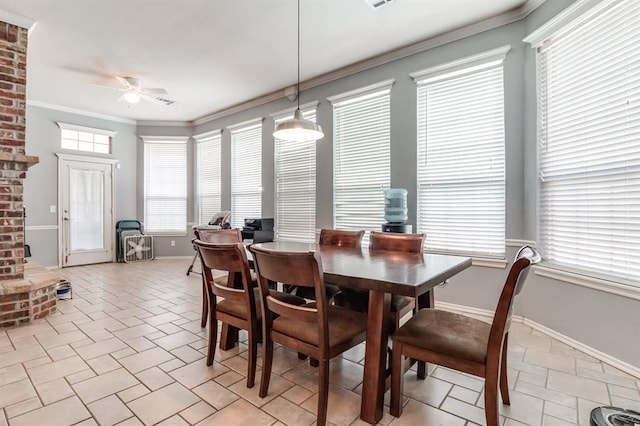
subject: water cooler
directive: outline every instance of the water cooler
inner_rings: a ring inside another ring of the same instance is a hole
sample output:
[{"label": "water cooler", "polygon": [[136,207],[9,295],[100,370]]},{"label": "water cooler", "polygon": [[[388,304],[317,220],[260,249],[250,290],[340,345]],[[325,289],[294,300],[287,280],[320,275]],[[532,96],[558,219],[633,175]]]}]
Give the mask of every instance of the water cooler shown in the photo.
[{"label": "water cooler", "polygon": [[382,224],[382,232],[405,233],[412,233],[412,225],[406,223],[408,218],[407,199],[408,190],[400,188],[390,188],[384,190],[385,216],[386,223]]}]

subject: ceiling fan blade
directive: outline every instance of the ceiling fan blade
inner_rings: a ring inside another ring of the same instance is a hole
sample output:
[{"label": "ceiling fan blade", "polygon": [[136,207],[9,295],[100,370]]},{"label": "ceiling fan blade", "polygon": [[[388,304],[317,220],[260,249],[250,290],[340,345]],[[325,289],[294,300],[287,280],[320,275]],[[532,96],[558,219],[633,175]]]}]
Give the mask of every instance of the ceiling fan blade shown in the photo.
[{"label": "ceiling fan blade", "polygon": [[163,98],[157,98],[144,93],[139,93],[140,97],[144,100],[155,104],[166,105],[170,105],[176,102],[174,101]]},{"label": "ceiling fan blade", "polygon": [[131,85],[127,79],[122,77],[116,76],[115,75],[115,79],[123,86],[127,89],[131,88]]},{"label": "ceiling fan blade", "polygon": [[143,90],[142,88],[142,93],[152,95],[156,94],[159,95],[163,95],[168,93],[165,89],[161,88],[144,88]]},{"label": "ceiling fan blade", "polygon": [[132,77],[124,77],[124,79],[128,84],[129,86],[138,90],[141,90],[142,88],[142,84],[140,80],[136,78]]}]

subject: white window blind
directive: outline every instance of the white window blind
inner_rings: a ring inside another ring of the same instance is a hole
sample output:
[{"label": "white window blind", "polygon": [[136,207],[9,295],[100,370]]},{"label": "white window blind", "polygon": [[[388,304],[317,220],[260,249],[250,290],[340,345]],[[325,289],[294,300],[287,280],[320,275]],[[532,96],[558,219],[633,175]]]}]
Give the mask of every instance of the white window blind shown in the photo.
[{"label": "white window blind", "polygon": [[231,210],[232,214],[231,225],[235,228],[241,228],[244,224],[244,218],[260,218],[262,209],[262,119],[242,126],[231,129],[232,163]]},{"label": "white window blind", "polygon": [[505,154],[503,73],[502,60],[492,61],[438,74],[434,77],[417,79],[418,120],[417,211],[417,231],[426,234],[425,249],[429,251],[458,253],[489,257],[503,257],[505,250]]},{"label": "white window blind", "polygon": [[205,224],[209,222],[215,214],[221,210],[221,131],[201,137],[196,136],[197,146],[197,187],[198,221],[199,224]]},{"label": "white window blind", "polygon": [[390,187],[390,98],[391,84],[387,83],[385,87],[375,91],[332,101],[333,105],[334,138],[334,229],[351,230],[379,230],[384,222],[384,188]]},{"label": "white window blind", "polygon": [[145,151],[144,164],[144,220],[145,232],[150,233],[186,234],[187,212],[187,149],[186,138],[179,138],[174,140],[164,139],[155,139],[143,138]]},{"label": "white window blind", "polygon": [[612,277],[640,285],[640,164],[640,41],[640,2],[633,1],[612,2],[580,20],[580,24],[545,40],[537,52],[539,210],[538,239],[545,258],[549,263],[597,276]]},{"label": "white window blind", "polygon": [[[285,141],[275,138],[276,220],[275,239],[280,240],[285,240],[305,242],[315,242],[316,194],[316,141],[298,142]],[[316,112],[314,107],[312,110],[303,110],[303,115],[305,119],[316,122]],[[276,125],[283,120],[293,118],[293,113],[288,116],[274,121]]]}]

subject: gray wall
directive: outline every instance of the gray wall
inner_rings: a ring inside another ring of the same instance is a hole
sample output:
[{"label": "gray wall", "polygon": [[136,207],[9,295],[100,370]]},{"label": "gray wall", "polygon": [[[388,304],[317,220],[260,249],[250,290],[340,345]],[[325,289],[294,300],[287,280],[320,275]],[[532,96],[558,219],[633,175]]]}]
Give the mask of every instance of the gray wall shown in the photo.
[{"label": "gray wall", "polygon": [[[317,207],[316,228],[332,227],[332,170],[333,144],[332,109],[326,97],[392,78],[396,79],[391,94],[391,185],[409,189],[409,221],[416,225],[416,109],[415,86],[408,73],[508,44],[512,46],[505,61],[505,101],[507,177],[506,200],[506,237],[511,240],[536,240],[536,127],[535,58],[533,49],[521,41],[524,37],[571,4],[573,0],[555,0],[546,2],[524,20],[482,33],[353,75],[306,91],[301,94],[301,103],[319,101],[317,119],[325,131],[325,138],[317,143]],[[640,306],[638,301],[538,276],[532,273],[523,292],[516,305],[516,313],[634,366],[640,368],[640,346],[634,338],[640,325],[640,317],[634,314]],[[194,135],[263,116],[263,216],[272,216],[274,212],[273,139],[271,135],[274,123],[269,114],[294,106],[292,102],[283,99],[192,128],[186,127],[139,126],[137,135]],[[506,274],[506,269],[481,267],[472,267],[436,290],[436,300],[493,311]],[[36,191],[30,182],[51,179],[55,172],[55,165],[44,167],[40,165],[33,168],[28,178],[25,200],[30,212],[37,208],[29,204],[55,205],[55,188]],[[131,158],[137,157],[137,187],[120,188],[119,198],[137,201],[137,219],[142,219],[142,181],[143,161],[141,141],[132,139],[130,144],[137,147]],[[190,233],[182,237],[156,237],[156,255],[189,256],[193,255]],[[231,152],[229,131],[222,131],[223,208],[230,208],[230,172]],[[28,126],[38,128],[27,133],[28,153],[43,156],[33,146],[40,142],[49,113],[40,112],[41,122],[28,121]],[[29,213],[28,224],[53,223],[47,214]],[[194,177],[190,189],[189,218],[192,225],[195,221]],[[195,146],[190,140],[189,164],[194,165]],[[506,252],[508,260],[515,254],[516,247],[508,246]],[[170,247],[170,239],[176,241],[176,247]],[[50,147],[43,151],[49,154],[55,150]],[[53,243],[46,246],[55,251]],[[57,138],[47,144],[57,143]]]},{"label": "gray wall", "polygon": [[31,246],[33,260],[45,266],[58,266],[58,213],[50,213],[50,206],[55,205],[58,212],[58,157],[54,154],[61,153],[80,155],[86,155],[78,151],[62,150],[60,146],[60,129],[55,122],[59,122],[109,130],[118,132],[113,138],[113,147],[111,155],[90,154],[98,157],[118,159],[120,166],[115,172],[116,188],[116,206],[115,220],[136,219],[136,192],[137,178],[136,125],[129,124],[28,105],[26,113],[26,151],[28,155],[39,156],[39,163],[29,169],[24,187],[24,199],[27,214],[25,236],[25,242]]}]

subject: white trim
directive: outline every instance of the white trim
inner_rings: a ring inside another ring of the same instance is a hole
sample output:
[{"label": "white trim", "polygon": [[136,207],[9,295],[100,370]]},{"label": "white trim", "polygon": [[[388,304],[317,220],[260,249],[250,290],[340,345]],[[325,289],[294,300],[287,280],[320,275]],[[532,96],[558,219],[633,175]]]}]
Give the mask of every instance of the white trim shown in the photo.
[{"label": "white trim", "polygon": [[532,240],[507,239],[505,241],[505,245],[508,247],[521,247],[527,245],[535,248],[536,244],[536,241]]},{"label": "white trim", "polygon": [[139,126],[146,126],[169,127],[181,127],[190,128],[193,126],[193,122],[187,121],[162,121],[144,120],[140,120],[135,123]]},{"label": "white trim", "polygon": [[542,265],[537,265],[532,269],[536,275],[561,281],[567,283],[577,285],[636,300],[640,300],[640,287],[637,287],[603,279],[557,269]]},{"label": "white trim", "polygon": [[28,100],[26,103],[27,105],[32,106],[53,110],[70,113],[87,117],[97,118],[106,120],[128,124],[136,125],[137,121],[109,115],[97,113],[89,112],[84,110],[52,104],[47,103],[38,101]]},{"label": "white trim", "polygon": [[486,267],[503,269],[507,267],[508,261],[505,259],[480,258],[472,258],[472,266]]},{"label": "white trim", "polygon": [[186,143],[190,137],[186,136],[162,136],[138,135],[145,143]]},{"label": "white trim", "polygon": [[105,135],[111,137],[115,136],[118,132],[109,130],[102,129],[89,127],[77,125],[61,122],[56,122],[60,129],[71,130],[82,132],[92,133],[96,134]]},{"label": "white trim", "polygon": [[417,71],[408,74],[414,80],[416,84],[423,84],[440,76],[473,67],[488,66],[494,63],[502,63],[505,59],[507,54],[511,49],[511,45],[506,45],[494,49],[441,64]]},{"label": "white trim", "polygon": [[637,378],[640,378],[640,368],[623,361],[580,342],[553,330],[534,321],[527,318],[522,318],[522,323],[536,330],[572,347],[603,362]]},{"label": "white trim", "polygon": [[[553,338],[597,359],[640,379],[640,368],[627,363],[612,356],[602,352],[578,341],[551,329],[523,316],[515,315],[511,318],[513,323],[521,323],[552,338]],[[493,320],[493,311],[445,302],[435,301],[435,308],[457,313],[480,317],[490,322]]]},{"label": "white trim", "polygon": [[225,127],[232,133],[240,129],[262,125],[263,120],[265,119],[263,117],[259,117],[253,119],[227,126]]},{"label": "white trim", "polygon": [[573,28],[583,22],[599,10],[613,6],[613,4],[621,0],[579,0],[552,18],[523,39],[524,43],[530,43],[534,49],[540,46],[551,37],[556,36]]},{"label": "white trim", "polygon": [[192,136],[192,138],[198,142],[204,142],[219,137],[222,133],[222,129],[219,129],[215,130],[202,133]]},{"label": "white trim", "polygon": [[28,30],[29,36],[35,27],[37,23],[34,19],[12,12],[6,10],[0,9],[0,21],[23,28]]},{"label": "white trim", "polygon": [[56,230],[58,229],[58,225],[34,225],[32,226],[25,226],[24,229],[26,231],[37,231],[52,230]]},{"label": "white trim", "polygon": [[117,159],[101,157],[95,157],[79,155],[68,154],[62,153],[54,153],[60,160],[71,161],[76,161],[97,163],[106,164],[110,164],[113,166],[120,161]]},{"label": "white trim", "polygon": [[389,91],[396,80],[392,78],[356,89],[338,94],[327,97],[327,100],[332,104],[352,99],[353,98],[370,94],[383,91]]},{"label": "white trim", "polygon": [[318,105],[319,105],[319,101],[315,101],[310,102],[300,105],[299,107],[295,106],[282,110],[275,112],[270,114],[270,117],[275,121],[291,115],[295,112],[298,107],[301,111],[305,111],[313,109],[317,109]]}]

